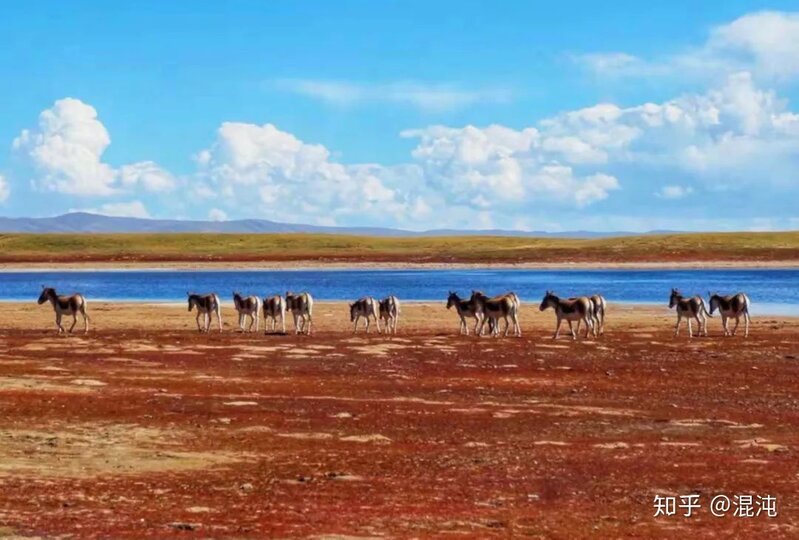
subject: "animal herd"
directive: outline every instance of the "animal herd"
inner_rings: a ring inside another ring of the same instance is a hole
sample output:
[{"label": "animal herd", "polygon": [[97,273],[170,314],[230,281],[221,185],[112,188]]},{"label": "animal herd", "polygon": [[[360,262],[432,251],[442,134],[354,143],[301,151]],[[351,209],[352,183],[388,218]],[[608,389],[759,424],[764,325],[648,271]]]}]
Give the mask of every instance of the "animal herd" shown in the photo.
[{"label": "animal herd", "polygon": [[[311,334],[313,319],[313,298],[309,292],[295,293],[288,291],[285,296],[277,295],[264,298],[233,293],[233,303],[238,315],[238,327],[243,332],[260,331],[260,317],[264,317],[264,332],[276,332],[279,318],[281,334],[286,332],[286,314],[291,313],[296,334]],[[459,318],[459,333],[469,335],[469,320],[474,319],[473,334],[499,336],[500,324],[504,322],[504,337],[512,331],[514,336],[521,337],[519,318],[521,302],[517,294],[511,291],[491,297],[478,290],[473,290],[469,298],[462,297],[450,290],[446,305],[447,309],[454,308]],[[668,306],[676,311],[675,337],[679,335],[681,322],[685,319],[689,337],[694,337],[692,321],[697,321],[697,332],[708,336],[707,320],[718,309],[721,317],[724,336],[734,336],[742,318],[745,326],[744,335],[748,338],[750,322],[750,299],[742,292],[727,296],[709,293],[709,312],[703,297],[697,295],[689,297],[672,288]],[[607,301],[600,294],[562,299],[550,290],[546,292],[538,309],[542,312],[552,307],[556,317],[556,326],[553,339],[558,339],[563,321],[567,321],[573,341],[578,339],[581,324],[585,325],[585,338],[604,334]],[[400,300],[391,294],[380,301],[367,295],[349,304],[350,318],[355,334],[362,318],[367,334],[372,324],[376,325],[378,333],[382,333],[381,320],[387,334],[396,334],[400,313]],[[90,331],[86,299],[82,294],[58,295],[54,288],[43,286],[37,304],[50,302],[55,313],[58,334],[67,332],[62,324],[62,318],[67,315],[73,319],[68,332],[73,332],[79,313],[83,319],[85,332]],[[203,294],[187,293],[188,312],[196,311],[196,324],[199,332],[209,333],[214,316],[221,333],[223,329],[220,297],[215,293]],[[728,322],[735,318],[735,326],[730,330]]]}]

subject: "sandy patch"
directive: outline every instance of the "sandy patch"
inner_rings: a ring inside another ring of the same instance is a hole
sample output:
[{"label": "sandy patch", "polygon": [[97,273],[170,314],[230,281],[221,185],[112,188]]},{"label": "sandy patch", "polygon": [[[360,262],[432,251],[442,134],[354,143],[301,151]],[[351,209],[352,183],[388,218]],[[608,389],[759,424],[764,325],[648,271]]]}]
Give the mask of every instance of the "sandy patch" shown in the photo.
[{"label": "sandy patch", "polygon": [[242,458],[223,452],[203,452],[171,451],[171,447],[182,437],[174,431],[165,432],[160,430],[132,425],[115,424],[102,426],[87,425],[24,430],[0,429],[0,475],[28,475],[46,477],[67,477],[82,478],[110,474],[138,474],[163,471],[175,471],[206,468],[232,462]]},{"label": "sandy patch", "polygon": [[0,391],[35,391],[48,392],[71,393],[78,393],[89,392],[90,388],[61,384],[45,378],[25,377],[0,377]]}]

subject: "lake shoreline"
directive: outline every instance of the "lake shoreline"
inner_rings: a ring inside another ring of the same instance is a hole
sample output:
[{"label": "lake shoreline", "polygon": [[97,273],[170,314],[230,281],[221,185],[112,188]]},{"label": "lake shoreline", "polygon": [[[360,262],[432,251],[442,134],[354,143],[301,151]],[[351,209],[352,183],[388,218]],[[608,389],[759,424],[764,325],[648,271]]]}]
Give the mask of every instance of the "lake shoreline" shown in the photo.
[{"label": "lake shoreline", "polygon": [[531,269],[554,270],[616,270],[620,269],[639,270],[702,269],[799,269],[799,260],[768,260],[764,261],[742,260],[691,261],[605,262],[586,262],[582,261],[550,262],[493,263],[489,262],[472,263],[458,262],[447,263],[433,262],[428,263],[394,261],[390,262],[297,260],[293,261],[265,261],[261,262],[245,261],[169,261],[147,262],[134,261],[124,262],[115,261],[103,262],[22,262],[0,263],[0,272],[93,271],[134,271],[181,270],[204,271],[237,270],[257,271],[302,270],[393,270],[404,269],[435,270],[458,269]]}]

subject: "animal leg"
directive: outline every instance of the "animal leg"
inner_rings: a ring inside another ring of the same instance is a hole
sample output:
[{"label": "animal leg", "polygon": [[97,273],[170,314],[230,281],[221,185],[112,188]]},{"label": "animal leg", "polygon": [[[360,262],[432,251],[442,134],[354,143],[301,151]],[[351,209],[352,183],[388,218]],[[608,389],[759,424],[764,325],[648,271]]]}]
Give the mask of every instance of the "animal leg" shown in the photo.
[{"label": "animal leg", "polygon": [[198,332],[202,332],[202,327],[201,329],[200,320],[201,314],[198,310],[198,312],[196,316],[196,321]]},{"label": "animal leg", "polygon": [[692,338],[693,336],[691,319],[690,317],[686,317],[687,324],[689,333],[689,337]]},{"label": "animal leg", "polygon": [[307,335],[311,335],[312,320],[312,316],[309,312],[307,316],[307,328],[306,333]]},{"label": "animal leg", "polygon": [[[219,308],[217,307],[216,311],[216,315],[218,323],[219,332],[221,333],[223,331],[223,327],[221,319],[221,312]],[[210,326],[211,318],[209,314],[209,316],[209,328],[210,330]]]},{"label": "animal leg", "polygon": [[556,330],[554,334],[552,339],[555,340],[559,337],[560,328],[562,323],[562,319],[558,318],[557,321],[556,326]]},{"label": "animal leg", "polygon": [[71,327],[70,325],[69,333],[72,333],[77,322],[77,313],[73,313],[72,315],[73,317],[73,321]]},{"label": "animal leg", "polygon": [[732,331],[732,335],[735,336],[740,322],[740,316],[737,316],[735,319],[736,321]]},{"label": "animal leg", "polygon": [[83,306],[82,304],[80,310],[83,317],[84,323],[84,333],[88,333],[89,329],[89,321],[90,317],[88,315],[86,311],[85,304]]},{"label": "animal leg", "polygon": [[749,333],[750,317],[748,310],[748,309],[744,312],[745,330],[745,337],[748,337]]},{"label": "animal leg", "polygon": [[[575,331],[575,329],[571,320],[568,320],[569,328],[572,336],[572,340],[575,341],[577,340],[577,335]],[[578,323],[579,325],[579,320]]]},{"label": "animal leg", "polygon": [[380,321],[379,317],[375,317],[375,321],[377,328],[378,334],[379,334],[383,333],[381,331]]},{"label": "animal leg", "polygon": [[65,330],[62,325],[61,322],[62,317],[60,313],[56,313],[56,319],[57,333],[60,334],[64,332],[65,332]]},{"label": "animal leg", "polygon": [[594,337],[596,337],[593,320],[589,317],[587,315],[585,322],[586,324],[585,339],[589,339],[589,334],[592,333],[594,334]]},{"label": "animal leg", "polygon": [[680,326],[681,320],[681,316],[678,312],[677,317],[677,322],[675,326],[675,334],[674,332],[675,337],[679,336]]}]

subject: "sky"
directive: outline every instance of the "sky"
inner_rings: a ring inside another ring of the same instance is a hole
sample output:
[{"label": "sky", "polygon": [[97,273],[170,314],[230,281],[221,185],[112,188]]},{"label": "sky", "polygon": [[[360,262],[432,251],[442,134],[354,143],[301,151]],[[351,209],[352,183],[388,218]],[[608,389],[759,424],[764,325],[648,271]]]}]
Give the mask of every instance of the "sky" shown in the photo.
[{"label": "sky", "polygon": [[8,3],[0,24],[0,216],[49,217],[76,210],[121,216],[218,220],[248,218],[326,225],[550,231],[749,230],[799,229],[799,15],[795,2],[595,2],[361,1],[101,2],[77,1]]}]

